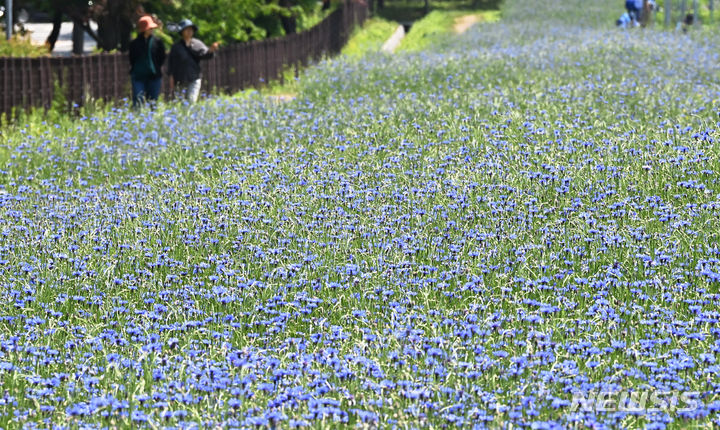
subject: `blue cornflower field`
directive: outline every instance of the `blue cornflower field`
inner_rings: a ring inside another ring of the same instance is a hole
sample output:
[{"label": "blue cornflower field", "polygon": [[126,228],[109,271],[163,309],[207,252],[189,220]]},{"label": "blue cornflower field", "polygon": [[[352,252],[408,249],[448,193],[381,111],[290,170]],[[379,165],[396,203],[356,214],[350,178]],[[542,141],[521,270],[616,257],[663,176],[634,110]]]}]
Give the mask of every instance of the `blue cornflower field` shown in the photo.
[{"label": "blue cornflower field", "polygon": [[[507,0],[499,23],[477,25],[463,35],[442,37],[424,52],[332,59],[311,68],[299,79],[297,99],[277,103],[255,92],[245,97],[215,98],[193,108],[167,104],[154,112],[123,109],[79,120],[71,127],[29,126],[7,136],[0,153],[0,428],[341,428],[711,428],[720,425],[720,148],[718,144],[718,37],[706,29],[685,34],[655,30],[621,31],[611,26],[623,7],[602,2]],[[596,393],[611,393],[610,404],[594,400]]]}]

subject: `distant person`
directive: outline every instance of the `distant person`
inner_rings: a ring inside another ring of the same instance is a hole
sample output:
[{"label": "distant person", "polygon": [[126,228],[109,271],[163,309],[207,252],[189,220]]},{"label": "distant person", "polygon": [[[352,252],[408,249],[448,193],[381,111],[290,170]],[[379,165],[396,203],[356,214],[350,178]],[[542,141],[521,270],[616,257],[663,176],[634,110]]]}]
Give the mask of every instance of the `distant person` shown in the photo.
[{"label": "distant person", "polygon": [[616,26],[625,29],[631,26],[632,24],[632,20],[629,14],[630,13],[624,12],[616,22]]},{"label": "distant person", "polygon": [[625,5],[627,12],[630,17],[631,21],[631,26],[639,26],[639,22],[641,18],[641,14],[644,7],[644,0],[626,0]]},{"label": "distant person", "polygon": [[640,16],[640,20],[643,26],[654,25],[654,14],[657,10],[657,5],[655,0],[644,0],[643,8]]},{"label": "distant person", "polygon": [[694,14],[690,13],[691,14],[687,14],[681,24],[681,28],[683,32],[683,33],[687,33],[688,29],[694,25],[695,21]]},{"label": "distant person", "polygon": [[129,54],[131,69],[131,75],[133,106],[137,107],[147,101],[152,103],[158,99],[162,84],[162,67],[166,57],[166,53],[164,43],[154,35],[154,30],[160,26],[151,16],[146,15],[139,19],[137,25],[138,37],[131,42],[129,49]]},{"label": "distant person", "polygon": [[178,24],[181,39],[172,46],[169,56],[169,60],[168,73],[170,77],[170,86],[171,92],[179,96],[184,92],[186,98],[189,102],[193,103],[197,102],[200,92],[202,73],[200,61],[212,58],[219,47],[219,42],[213,43],[209,48],[201,41],[193,37],[197,32],[198,28],[189,19],[185,19]]},{"label": "distant person", "polygon": [[658,11],[658,7],[656,1],[657,0],[647,0],[646,4],[645,5],[645,10],[651,12],[656,12]]},{"label": "distant person", "polygon": [[637,26],[639,22],[643,25],[652,24],[652,14],[656,11],[657,7],[655,0],[642,0],[642,10],[633,17],[628,10],[633,9],[639,4],[631,0],[626,2],[626,8],[628,12],[623,13],[616,22],[616,26],[624,29]]}]

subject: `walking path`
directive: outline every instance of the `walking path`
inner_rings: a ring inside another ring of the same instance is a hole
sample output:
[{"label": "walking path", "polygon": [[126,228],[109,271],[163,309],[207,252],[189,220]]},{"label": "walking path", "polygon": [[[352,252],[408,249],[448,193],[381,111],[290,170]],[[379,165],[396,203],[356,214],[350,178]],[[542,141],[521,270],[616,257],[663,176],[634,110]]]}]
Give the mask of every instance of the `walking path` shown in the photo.
[{"label": "walking path", "polygon": [[391,37],[385,42],[381,48],[381,52],[392,53],[397,49],[405,35],[404,27],[401,25],[399,25]]},{"label": "walking path", "polygon": [[[72,22],[63,22],[60,34],[53,51],[53,56],[69,56],[72,52],[72,32],[73,26]],[[28,23],[24,26],[29,30],[32,43],[38,45],[44,45],[45,41],[52,30],[53,25],[50,23]],[[96,47],[96,42],[86,33],[84,39],[84,53],[88,54],[94,51]],[[91,27],[96,30],[96,24],[91,22]]]},{"label": "walking path", "polygon": [[482,22],[483,18],[481,14],[472,14],[456,18],[454,27],[454,31],[458,34],[461,34],[468,30],[470,27],[479,22]]}]

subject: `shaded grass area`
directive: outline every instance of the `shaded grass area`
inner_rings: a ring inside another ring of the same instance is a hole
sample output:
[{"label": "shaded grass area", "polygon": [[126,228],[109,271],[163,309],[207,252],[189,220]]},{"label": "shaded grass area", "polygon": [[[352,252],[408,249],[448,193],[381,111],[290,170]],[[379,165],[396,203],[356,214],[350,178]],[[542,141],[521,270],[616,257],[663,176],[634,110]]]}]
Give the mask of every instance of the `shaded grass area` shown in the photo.
[{"label": "shaded grass area", "polygon": [[391,0],[385,2],[385,7],[376,10],[376,15],[390,21],[407,22],[412,22],[420,19],[430,12],[435,11],[460,11],[489,10],[499,10],[502,0],[450,0],[434,1],[430,0],[427,10],[423,1],[413,0]]}]

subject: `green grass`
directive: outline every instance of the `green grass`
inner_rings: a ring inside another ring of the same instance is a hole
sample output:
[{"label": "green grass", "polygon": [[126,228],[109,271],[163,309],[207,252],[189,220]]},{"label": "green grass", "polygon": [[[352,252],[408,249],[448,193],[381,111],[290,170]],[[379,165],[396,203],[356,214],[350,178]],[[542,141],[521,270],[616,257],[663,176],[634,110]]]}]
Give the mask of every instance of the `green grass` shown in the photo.
[{"label": "green grass", "polygon": [[37,57],[49,55],[47,50],[44,46],[40,46],[32,44],[29,38],[25,38],[16,36],[9,40],[6,39],[4,33],[0,39],[0,57]]},{"label": "green grass", "polygon": [[342,51],[343,55],[357,58],[372,53],[379,52],[382,46],[385,42],[394,32],[398,26],[398,22],[388,21],[379,17],[374,17],[366,21],[362,28],[357,29]]},{"label": "green grass", "polygon": [[444,39],[455,36],[454,27],[458,18],[468,15],[477,15],[479,21],[476,25],[495,22],[500,19],[500,11],[477,11],[473,12],[456,10],[445,11],[435,10],[420,20],[415,22],[406,36],[401,42],[399,49],[400,51],[415,52],[426,49],[434,43],[438,43]]},{"label": "green grass", "polygon": [[[712,23],[711,15],[709,7],[710,5],[710,0],[699,0],[699,12],[700,22],[705,25]],[[672,15],[671,24],[674,29],[677,23],[683,21],[684,17],[681,13],[681,8],[682,0],[672,0]],[[664,4],[665,4],[664,0],[657,0],[658,6],[663,8],[662,12],[655,14],[655,19],[656,25],[663,25],[665,19]],[[686,5],[685,14],[694,14],[693,0],[687,0]],[[714,5],[715,10],[713,17],[716,25],[720,16],[718,12],[719,3],[715,0]]]}]

